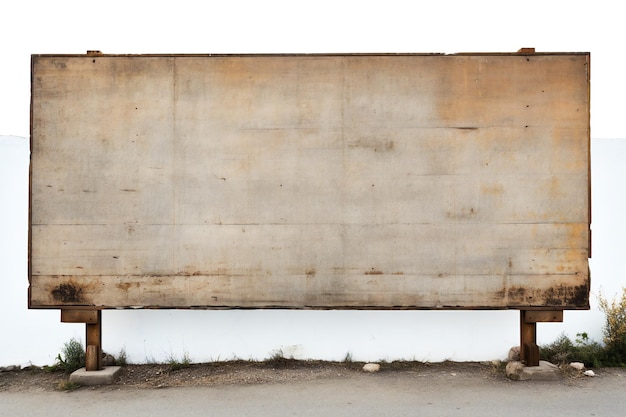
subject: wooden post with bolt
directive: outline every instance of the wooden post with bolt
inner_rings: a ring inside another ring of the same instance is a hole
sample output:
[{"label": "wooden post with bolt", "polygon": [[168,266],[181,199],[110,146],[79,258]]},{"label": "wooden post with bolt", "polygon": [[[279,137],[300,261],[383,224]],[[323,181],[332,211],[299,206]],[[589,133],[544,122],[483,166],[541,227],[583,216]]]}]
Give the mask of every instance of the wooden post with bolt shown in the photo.
[{"label": "wooden post with bolt", "polygon": [[539,366],[539,349],[536,338],[536,328],[537,322],[563,322],[563,310],[553,311],[520,310],[520,361],[527,366]]},{"label": "wooden post with bolt", "polygon": [[69,310],[61,309],[61,322],[72,323],[86,323],[86,371],[97,371],[102,369],[102,329],[101,310]]},{"label": "wooden post with bolt", "polygon": [[520,360],[527,366],[539,366],[539,349],[536,343],[536,322],[526,322],[526,315],[527,311],[521,309],[520,320]]}]

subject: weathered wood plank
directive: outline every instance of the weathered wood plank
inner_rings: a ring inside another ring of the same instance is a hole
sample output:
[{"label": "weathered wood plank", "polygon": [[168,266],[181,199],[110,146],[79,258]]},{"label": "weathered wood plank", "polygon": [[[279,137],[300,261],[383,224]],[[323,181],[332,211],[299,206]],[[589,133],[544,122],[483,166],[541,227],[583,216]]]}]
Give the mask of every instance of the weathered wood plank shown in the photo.
[{"label": "weathered wood plank", "polygon": [[149,307],[175,308],[183,306],[190,308],[291,308],[309,309],[332,308],[444,309],[488,308],[511,309],[544,308],[549,305],[554,309],[585,309],[589,290],[586,285],[571,285],[582,281],[578,275],[511,275],[496,277],[492,275],[460,275],[446,276],[432,275],[386,274],[372,269],[368,274],[330,273],[311,270],[306,273],[280,275],[265,273],[244,276],[218,271],[213,275],[103,276],[40,276],[31,296],[32,307],[42,307],[59,304],[70,306],[90,306],[101,308],[120,306],[131,308]]},{"label": "weathered wood plank", "polygon": [[97,324],[99,321],[99,317],[100,315],[97,310],[75,310],[61,309],[61,322],[68,323],[76,323]]},{"label": "weathered wood plank", "polygon": [[525,312],[524,317],[524,321],[527,323],[550,322],[563,322],[563,311],[561,310],[559,311],[529,311]]},{"label": "weathered wood plank", "polygon": [[33,260],[31,264],[33,276],[48,275],[90,276],[95,270],[104,275],[177,275],[209,274],[224,270],[237,275],[252,275],[283,272],[301,274],[310,269],[321,271],[343,271],[347,273],[367,273],[372,269],[389,273],[454,275],[459,274],[521,274],[536,275],[586,272],[588,232],[587,225],[453,223],[449,224],[415,224],[241,225],[102,225],[69,227],[61,225],[32,227],[41,245],[32,249]]}]

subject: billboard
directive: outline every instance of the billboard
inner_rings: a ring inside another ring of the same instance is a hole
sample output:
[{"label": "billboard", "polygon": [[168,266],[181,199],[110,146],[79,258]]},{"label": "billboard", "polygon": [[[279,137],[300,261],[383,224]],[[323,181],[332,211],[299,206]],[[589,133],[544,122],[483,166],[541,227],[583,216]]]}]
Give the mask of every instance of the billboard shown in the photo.
[{"label": "billboard", "polygon": [[589,53],[256,55],[89,55],[32,55],[30,228],[29,233],[29,307],[34,308],[210,308],[385,309],[499,309],[550,310],[589,308],[590,204],[589,125]]}]

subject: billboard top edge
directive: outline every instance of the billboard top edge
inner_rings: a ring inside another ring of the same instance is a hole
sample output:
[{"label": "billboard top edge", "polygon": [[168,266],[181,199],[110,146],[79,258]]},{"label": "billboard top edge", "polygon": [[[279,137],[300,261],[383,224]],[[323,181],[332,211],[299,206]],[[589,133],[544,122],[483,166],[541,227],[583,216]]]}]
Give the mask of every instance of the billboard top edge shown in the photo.
[{"label": "billboard top edge", "polygon": [[74,58],[89,57],[110,57],[114,58],[121,57],[149,57],[160,58],[183,57],[308,57],[327,57],[374,56],[422,56],[426,57],[437,56],[443,57],[450,56],[522,56],[528,55],[541,56],[558,56],[585,55],[589,56],[591,52],[481,52],[438,53],[394,52],[388,52],[346,53],[158,53],[136,54],[106,54],[99,51],[89,51],[85,54],[31,54],[31,57],[70,57]]}]

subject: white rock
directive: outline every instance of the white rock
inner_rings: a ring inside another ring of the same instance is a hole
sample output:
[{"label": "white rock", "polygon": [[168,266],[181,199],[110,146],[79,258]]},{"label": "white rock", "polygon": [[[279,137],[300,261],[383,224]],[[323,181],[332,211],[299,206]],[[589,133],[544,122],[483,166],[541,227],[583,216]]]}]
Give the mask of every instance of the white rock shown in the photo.
[{"label": "white rock", "polygon": [[586,376],[593,377],[597,375],[592,371],[593,370],[588,370],[583,373]]},{"label": "white rock", "polygon": [[585,366],[584,365],[583,363],[579,362],[571,362],[569,365],[570,367],[575,369],[578,370],[583,370]]},{"label": "white rock", "polygon": [[377,372],[380,370],[380,364],[372,363],[368,363],[363,366],[363,371],[372,373]]}]

